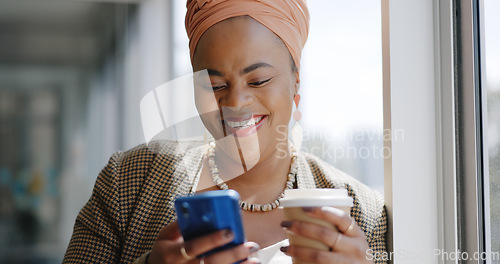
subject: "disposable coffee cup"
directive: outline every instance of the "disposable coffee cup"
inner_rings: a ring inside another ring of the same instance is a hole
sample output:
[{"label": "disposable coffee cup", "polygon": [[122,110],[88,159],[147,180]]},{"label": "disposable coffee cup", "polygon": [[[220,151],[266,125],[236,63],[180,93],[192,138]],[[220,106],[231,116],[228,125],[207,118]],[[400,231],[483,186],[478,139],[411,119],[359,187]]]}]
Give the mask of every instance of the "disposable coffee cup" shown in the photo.
[{"label": "disposable coffee cup", "polygon": [[[293,189],[291,190],[286,190],[284,197],[280,202],[281,206],[284,210],[285,218],[288,220],[295,220],[312,223],[336,230],[336,226],[329,222],[309,216],[302,208],[305,207],[314,207],[331,206],[342,210],[348,214],[350,214],[350,210],[353,205],[353,198],[348,196],[347,190],[343,189]],[[329,250],[329,246],[321,242],[289,232],[288,235],[290,245],[295,245],[305,247],[314,248],[327,251]],[[293,264],[304,264],[306,263],[293,258]]]}]

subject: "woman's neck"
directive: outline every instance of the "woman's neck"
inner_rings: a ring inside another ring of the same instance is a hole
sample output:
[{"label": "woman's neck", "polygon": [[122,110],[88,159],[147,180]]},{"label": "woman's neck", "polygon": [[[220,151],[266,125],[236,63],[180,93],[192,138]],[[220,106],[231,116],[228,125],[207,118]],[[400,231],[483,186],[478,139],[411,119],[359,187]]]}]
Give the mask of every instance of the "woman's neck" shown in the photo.
[{"label": "woman's neck", "polygon": [[[221,178],[225,180],[230,189],[234,189],[240,193],[242,199],[251,203],[270,203],[284,190],[291,163],[291,156],[287,146],[287,151],[280,150],[276,148],[267,148],[274,150],[269,153],[263,153],[260,157],[258,162],[252,167],[244,171],[242,164],[234,161],[232,162],[216,162],[218,167]],[[222,154],[218,157],[216,151],[216,161],[225,160]]]}]

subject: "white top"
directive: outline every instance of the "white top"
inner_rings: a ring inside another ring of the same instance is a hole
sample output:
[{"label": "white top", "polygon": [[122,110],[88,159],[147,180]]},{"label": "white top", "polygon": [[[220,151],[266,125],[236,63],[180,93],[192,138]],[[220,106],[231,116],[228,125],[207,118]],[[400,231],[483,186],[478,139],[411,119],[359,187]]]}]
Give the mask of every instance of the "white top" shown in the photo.
[{"label": "white top", "polygon": [[280,247],[289,245],[288,239],[286,239],[281,241],[260,250],[256,252],[256,256],[262,263],[263,264],[292,264],[292,258],[280,251]]}]

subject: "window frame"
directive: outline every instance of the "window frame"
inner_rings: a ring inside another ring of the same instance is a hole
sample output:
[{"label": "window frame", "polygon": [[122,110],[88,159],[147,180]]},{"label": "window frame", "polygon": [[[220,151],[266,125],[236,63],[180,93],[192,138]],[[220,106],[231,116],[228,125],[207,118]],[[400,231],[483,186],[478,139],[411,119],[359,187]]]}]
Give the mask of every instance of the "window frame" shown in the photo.
[{"label": "window frame", "polygon": [[[459,249],[466,252],[485,252],[487,256],[491,256],[491,245],[489,207],[489,182],[488,153],[485,147],[487,138],[486,131],[487,117],[485,83],[485,76],[481,71],[485,69],[484,50],[484,13],[482,9],[484,5],[482,0],[462,0],[454,3],[456,40],[455,49],[458,57],[455,61],[457,78],[456,88],[457,94],[457,119],[459,119],[457,129],[458,133],[457,140],[459,147],[457,153],[460,172],[458,176],[459,184],[458,194],[460,215],[458,219],[460,228],[459,237]],[[473,261],[477,263],[492,263],[490,259]]]},{"label": "window frame", "polygon": [[[437,2],[430,0],[420,0],[402,1],[382,0],[383,63],[384,117],[384,132],[404,128],[406,140],[385,142],[385,146],[390,147],[392,155],[385,163],[385,199],[389,217],[388,252],[392,263],[438,263],[432,256],[434,250],[442,247],[442,224],[445,219],[437,214],[444,205],[438,206],[442,185],[438,180],[444,176],[437,160],[441,158],[439,149],[449,142],[442,142],[440,135],[441,130],[438,115],[442,103],[438,101],[440,90],[440,69],[435,63],[441,59],[435,56],[439,43],[434,35],[440,32],[436,27],[439,17]],[[423,109],[418,103],[426,105]],[[418,195],[422,199],[415,199]],[[446,213],[447,217],[452,215]]]}]

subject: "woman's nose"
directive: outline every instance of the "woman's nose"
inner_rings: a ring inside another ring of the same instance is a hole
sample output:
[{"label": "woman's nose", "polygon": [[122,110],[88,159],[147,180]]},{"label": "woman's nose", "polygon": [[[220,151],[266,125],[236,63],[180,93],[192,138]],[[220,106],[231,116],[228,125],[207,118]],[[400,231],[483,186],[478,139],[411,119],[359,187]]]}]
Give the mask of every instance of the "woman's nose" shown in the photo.
[{"label": "woman's nose", "polygon": [[254,102],[254,97],[250,91],[244,87],[233,86],[228,88],[224,94],[220,97],[219,102],[222,107],[229,107],[233,109],[238,110],[246,107]]}]

